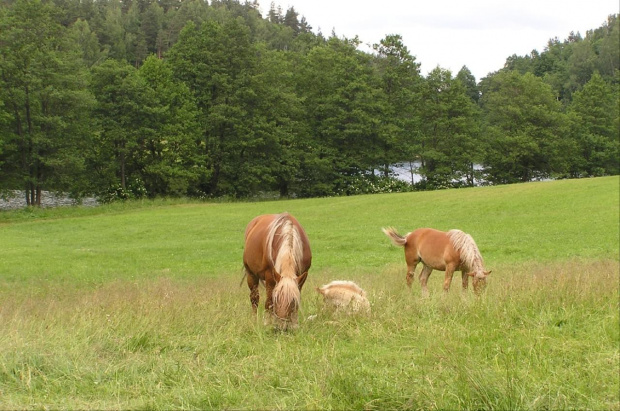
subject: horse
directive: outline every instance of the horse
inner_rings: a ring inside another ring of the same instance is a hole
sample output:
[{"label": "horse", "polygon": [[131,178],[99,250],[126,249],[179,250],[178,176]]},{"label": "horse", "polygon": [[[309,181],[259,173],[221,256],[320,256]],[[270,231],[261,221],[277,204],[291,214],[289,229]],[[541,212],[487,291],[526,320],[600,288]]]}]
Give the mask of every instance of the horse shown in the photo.
[{"label": "horse", "polygon": [[264,283],[266,290],[266,297],[265,308],[276,320],[277,325],[284,330],[297,327],[297,312],[301,302],[301,290],[307,277],[312,258],[308,236],[297,220],[291,215],[287,213],[259,215],[250,221],[245,230],[245,243],[243,255],[244,270],[250,292],[250,299],[254,314],[256,315],[260,297],[258,289],[260,281]]},{"label": "horse", "polygon": [[479,293],[486,285],[486,278],[492,271],[484,271],[483,260],[479,250],[471,235],[455,229],[446,232],[428,228],[421,228],[402,236],[398,234],[394,228],[389,227],[381,229],[390,239],[394,245],[404,247],[407,270],[406,281],[410,289],[411,287],[417,265],[422,262],[423,268],[419,274],[419,278],[423,293],[428,295],[427,281],[433,269],[446,272],[443,287],[445,292],[449,291],[454,271],[460,270],[462,277],[462,286],[464,291],[468,289],[469,277],[473,277],[474,292]]},{"label": "horse", "polygon": [[316,288],[317,292],[322,295],[327,306],[338,311],[343,311],[350,314],[361,313],[370,314],[370,305],[364,290],[355,283],[351,281],[333,281],[325,285]]}]

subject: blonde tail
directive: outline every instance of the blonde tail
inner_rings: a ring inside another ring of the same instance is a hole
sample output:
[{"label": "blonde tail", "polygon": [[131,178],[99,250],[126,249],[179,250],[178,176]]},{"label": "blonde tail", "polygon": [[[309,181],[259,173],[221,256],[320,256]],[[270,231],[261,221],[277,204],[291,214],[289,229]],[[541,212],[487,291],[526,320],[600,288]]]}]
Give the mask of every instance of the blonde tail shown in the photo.
[{"label": "blonde tail", "polygon": [[390,239],[395,246],[404,246],[407,242],[406,237],[399,235],[393,227],[388,227],[386,228],[382,228],[382,230]]}]

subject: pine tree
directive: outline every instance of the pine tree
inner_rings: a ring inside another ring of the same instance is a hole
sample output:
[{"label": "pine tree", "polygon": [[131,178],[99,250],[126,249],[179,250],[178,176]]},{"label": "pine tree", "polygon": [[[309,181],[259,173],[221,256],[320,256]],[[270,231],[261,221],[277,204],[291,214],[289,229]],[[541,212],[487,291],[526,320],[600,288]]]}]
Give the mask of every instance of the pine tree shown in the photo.
[{"label": "pine tree", "polygon": [[417,143],[416,138],[419,134],[420,121],[419,114],[422,79],[419,72],[420,65],[410,53],[404,44],[400,35],[388,35],[373,47],[376,53],[375,63],[377,67],[377,73],[385,100],[384,105],[384,113],[381,126],[381,132],[382,148],[385,156],[382,167],[384,176],[388,177],[390,168],[395,163],[404,161],[415,162],[417,155]]},{"label": "pine tree", "polygon": [[579,91],[574,94],[569,110],[572,125],[571,129],[577,146],[579,155],[575,160],[571,173],[573,177],[586,176],[615,175],[620,172],[618,161],[620,156],[618,135],[620,136],[618,113],[619,101],[617,87],[615,92],[613,87],[608,85],[599,74],[595,73],[587,84]]},{"label": "pine tree", "polygon": [[11,8],[0,14],[0,94],[4,112],[0,117],[5,120],[3,162],[2,177],[0,181],[4,188],[25,190],[28,205],[40,206],[42,190],[69,191],[77,196],[87,188],[84,182],[84,159],[82,154],[89,145],[92,134],[89,120],[92,98],[86,87],[86,71],[82,59],[83,53],[67,34],[67,30],[55,20],[56,10],[52,3],[43,3],[38,0],[17,0]]},{"label": "pine tree", "polygon": [[470,186],[474,184],[473,165],[481,157],[476,140],[478,136],[479,128],[476,104],[472,101],[467,89],[460,80],[453,78],[451,72],[437,67],[425,79],[422,96],[424,103],[421,108],[422,125],[420,143],[418,147],[421,164],[420,173],[423,177],[426,188],[436,189],[465,184]]}]

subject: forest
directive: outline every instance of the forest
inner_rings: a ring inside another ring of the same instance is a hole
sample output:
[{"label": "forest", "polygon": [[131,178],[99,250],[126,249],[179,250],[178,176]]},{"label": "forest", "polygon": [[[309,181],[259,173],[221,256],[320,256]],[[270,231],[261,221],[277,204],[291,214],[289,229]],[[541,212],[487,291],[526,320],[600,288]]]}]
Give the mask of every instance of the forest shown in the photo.
[{"label": "forest", "polygon": [[[31,206],[40,205],[42,191],[65,192],[78,199],[91,194],[103,201],[146,197],[253,198],[264,196],[297,198],[517,183],[541,179],[578,178],[619,174],[620,23],[617,15],[601,16],[602,25],[583,34],[571,32],[566,39],[550,38],[544,50],[506,57],[505,66],[479,80],[465,66],[457,73],[438,67],[423,76],[413,50],[408,50],[400,34],[388,34],[369,52],[359,51],[361,39],[317,32],[294,7],[285,11],[272,5],[264,17],[256,0],[0,0],[0,194],[20,189]],[[413,179],[408,182],[394,176],[394,164],[409,168]]]}]

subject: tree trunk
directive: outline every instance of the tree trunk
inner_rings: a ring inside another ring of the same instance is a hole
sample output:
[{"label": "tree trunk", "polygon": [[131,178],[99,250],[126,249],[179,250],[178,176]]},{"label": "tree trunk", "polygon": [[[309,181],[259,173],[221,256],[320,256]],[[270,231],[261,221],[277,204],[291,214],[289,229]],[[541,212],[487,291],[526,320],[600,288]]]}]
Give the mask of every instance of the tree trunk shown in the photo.
[{"label": "tree trunk", "polygon": [[26,205],[29,206],[31,205],[30,194],[29,184],[28,184],[24,192],[25,194]]},{"label": "tree trunk", "polygon": [[37,185],[35,189],[35,204],[33,204],[37,207],[41,207],[41,191],[42,193],[41,187]]},{"label": "tree trunk", "polygon": [[289,193],[289,187],[288,183],[285,179],[281,178],[280,177],[279,185],[279,190],[280,196],[281,198],[285,198],[288,197]]},{"label": "tree trunk", "polygon": [[414,171],[413,162],[409,161],[409,169],[411,177],[411,186],[414,187]]},{"label": "tree trunk", "polygon": [[121,150],[120,157],[120,170],[121,186],[124,192],[125,190],[126,192],[126,180],[125,159],[125,153]]}]

